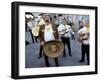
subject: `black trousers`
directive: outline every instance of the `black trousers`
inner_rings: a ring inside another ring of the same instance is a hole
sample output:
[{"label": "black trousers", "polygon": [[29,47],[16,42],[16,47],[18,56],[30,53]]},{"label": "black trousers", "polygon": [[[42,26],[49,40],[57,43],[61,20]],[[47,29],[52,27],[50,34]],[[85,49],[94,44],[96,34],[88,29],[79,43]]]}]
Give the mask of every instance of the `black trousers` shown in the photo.
[{"label": "black trousers", "polygon": [[[48,68],[50,66],[48,58],[44,53],[44,55],[45,64]],[[54,58],[55,64],[57,66],[59,66],[58,59],[59,58]]]},{"label": "black trousers", "polygon": [[[45,64],[48,68],[50,66],[48,58],[48,56],[46,56],[43,52],[43,46],[40,45],[40,49],[39,58],[42,57],[42,53],[44,56]],[[58,59],[59,58],[54,58],[55,64],[57,66],[59,66]]]},{"label": "black trousers", "polygon": [[33,36],[32,31],[29,27],[30,36],[31,34],[32,41],[34,44],[34,37]]},{"label": "black trousers", "polygon": [[43,46],[40,45],[39,57],[40,59],[42,56],[43,50]]},{"label": "black trousers", "polygon": [[90,58],[89,49],[89,45],[86,45],[82,43],[82,48],[81,46],[82,52],[82,54],[81,61],[85,62],[84,61],[85,57],[85,53],[87,57],[87,62],[88,66],[90,62]]},{"label": "black trousers", "polygon": [[36,42],[38,42],[38,39],[37,41],[38,37],[39,36],[33,36],[32,31],[29,27],[29,30],[31,37],[33,43]]},{"label": "black trousers", "polygon": [[35,40],[35,42],[38,42],[38,36],[34,36]]},{"label": "black trousers", "polygon": [[67,44],[68,49],[70,57],[71,55],[72,57],[71,53],[71,49],[70,42],[70,38],[68,36],[67,38],[61,37],[62,41],[64,44],[64,49],[63,53],[64,55],[62,56],[66,56],[65,44]]}]

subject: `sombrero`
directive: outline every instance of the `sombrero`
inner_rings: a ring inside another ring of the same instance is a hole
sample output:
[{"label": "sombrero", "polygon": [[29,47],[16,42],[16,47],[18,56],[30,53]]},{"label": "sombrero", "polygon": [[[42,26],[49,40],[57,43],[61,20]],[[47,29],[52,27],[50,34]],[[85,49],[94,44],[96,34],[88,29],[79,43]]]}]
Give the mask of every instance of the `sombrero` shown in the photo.
[{"label": "sombrero", "polygon": [[51,58],[56,58],[61,55],[64,49],[64,45],[61,41],[55,40],[51,40],[53,41],[49,41],[44,44],[43,49],[45,55]]}]

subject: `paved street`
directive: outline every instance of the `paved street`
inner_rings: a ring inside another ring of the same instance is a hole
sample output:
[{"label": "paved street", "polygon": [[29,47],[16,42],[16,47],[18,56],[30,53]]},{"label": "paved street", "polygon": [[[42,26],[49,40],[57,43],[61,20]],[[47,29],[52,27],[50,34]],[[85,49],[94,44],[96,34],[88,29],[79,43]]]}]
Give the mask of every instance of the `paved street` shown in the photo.
[{"label": "paved street", "polygon": [[[43,57],[39,59],[38,57],[39,53],[39,49],[40,45],[39,44],[39,39],[37,44],[36,42],[34,43],[32,43],[32,41],[31,36],[29,32],[27,32],[25,33],[26,37],[25,35],[27,42],[28,40],[30,44],[29,44],[24,48],[26,49],[25,54],[25,67],[28,68],[44,67],[45,67],[44,57],[42,56]],[[82,63],[77,62],[81,59],[81,44],[75,40],[71,40],[71,48],[72,56],[71,58],[68,54],[67,44],[66,47],[66,57],[61,56],[64,54],[62,54],[58,57],[59,65],[62,66],[75,66],[86,65],[86,62]],[[55,67],[55,64],[54,59],[50,58],[49,59],[50,65],[51,67]]]}]

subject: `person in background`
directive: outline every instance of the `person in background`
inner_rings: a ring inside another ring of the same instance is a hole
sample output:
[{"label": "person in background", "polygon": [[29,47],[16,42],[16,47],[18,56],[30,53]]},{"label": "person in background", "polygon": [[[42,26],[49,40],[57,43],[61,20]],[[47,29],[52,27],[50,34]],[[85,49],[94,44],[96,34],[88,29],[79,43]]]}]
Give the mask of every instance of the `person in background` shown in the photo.
[{"label": "person in background", "polygon": [[[38,15],[38,21],[37,25],[39,26],[39,30],[40,32],[40,27],[43,25],[45,25],[45,13],[42,13]],[[40,59],[42,56],[43,51],[43,47],[40,43],[40,49],[38,58]]]},{"label": "person in background", "polygon": [[75,33],[74,30],[75,26],[74,28],[74,22],[68,21],[67,24],[68,22],[68,26],[69,24],[72,30],[71,31],[71,39],[74,40],[75,40],[75,35],[74,37]]},{"label": "person in background", "polygon": [[[25,15],[25,21],[26,25],[25,23],[26,28],[25,26],[26,30],[26,33],[28,29],[29,30],[32,40],[33,44],[34,42],[34,37],[32,33],[32,29],[34,26],[34,15],[32,13],[28,12],[26,12]],[[28,42],[28,41],[27,40],[27,42]],[[27,43],[26,42],[26,44],[27,44]]]},{"label": "person in background", "polygon": [[38,15],[38,25],[40,26],[45,24],[45,20],[44,22],[45,17],[45,13],[42,13]]},{"label": "person in background", "polygon": [[72,32],[71,28],[67,23],[66,19],[63,19],[62,22],[58,27],[58,31],[61,39],[64,44],[64,50],[63,54],[64,52],[63,57],[67,56],[66,55],[65,45],[67,44],[68,49],[70,57],[71,55],[72,57],[71,50],[70,42],[71,30]]},{"label": "person in background", "polygon": [[72,32],[71,35],[73,36],[71,36],[73,41],[74,39],[75,41],[75,25],[73,21],[71,27],[72,28]]},{"label": "person in background", "polygon": [[85,54],[87,57],[87,65],[91,64],[90,63],[89,60],[90,60],[89,47],[90,47],[89,42],[89,30],[90,26],[89,25],[89,21],[87,21],[85,25],[84,27],[83,25],[83,29],[82,27],[78,32],[78,41],[82,43],[81,48],[81,53],[82,51],[81,56],[82,54],[81,59],[81,60],[78,61],[81,62],[81,63],[85,61]]},{"label": "person in background", "polygon": [[64,19],[64,15],[62,14],[58,14],[58,27],[61,23],[62,25],[62,20]]},{"label": "person in background", "polygon": [[83,21],[79,21],[79,29],[83,28],[84,26],[84,25]]}]

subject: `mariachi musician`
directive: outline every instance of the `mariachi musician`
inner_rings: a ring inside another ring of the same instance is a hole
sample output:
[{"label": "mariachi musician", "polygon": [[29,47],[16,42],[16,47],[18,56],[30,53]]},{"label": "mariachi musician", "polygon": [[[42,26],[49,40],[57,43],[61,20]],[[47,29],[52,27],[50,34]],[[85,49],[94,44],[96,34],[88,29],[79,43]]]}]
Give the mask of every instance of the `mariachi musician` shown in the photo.
[{"label": "mariachi musician", "polygon": [[66,19],[63,19],[62,22],[58,27],[58,31],[61,39],[64,44],[64,49],[63,54],[64,52],[63,57],[67,56],[66,55],[65,44],[67,44],[68,49],[70,57],[71,56],[72,56],[71,52],[70,39],[72,30],[70,25],[68,25]]},{"label": "mariachi musician", "polygon": [[36,42],[38,42],[37,38],[38,39],[39,30],[39,26],[37,25],[32,28],[32,33],[34,37]]},{"label": "mariachi musician", "polygon": [[[39,27],[40,30],[40,26],[45,25],[45,13],[42,13],[38,15],[38,20],[37,24]],[[43,47],[44,46],[40,45],[39,55],[38,58],[40,59],[42,56],[43,51]],[[39,32],[38,31],[38,33],[39,33]],[[38,34],[38,36],[39,36],[39,35]]]},{"label": "mariachi musician", "polygon": [[[39,31],[40,47],[41,46],[43,50],[43,48],[44,44],[49,41],[58,39],[58,33],[57,28],[55,24],[51,22],[52,20],[51,16],[50,15],[46,15],[45,13],[45,19],[44,17],[45,24],[40,26]],[[44,55],[45,64],[48,68],[50,65],[48,59],[48,55],[47,57],[44,53],[43,55]],[[56,66],[60,65],[58,63],[58,59],[56,58],[54,58]],[[55,47],[54,45],[53,47]]]},{"label": "mariachi musician", "polygon": [[87,57],[87,63],[89,66],[89,59],[90,61],[89,56],[90,56],[89,53],[89,21],[87,21],[85,25],[84,27],[83,25],[83,29],[82,27],[78,32],[78,41],[82,43],[81,47],[82,51],[82,56],[80,61],[78,62],[84,62],[85,58],[85,53]]},{"label": "mariachi musician", "polygon": [[34,26],[34,15],[32,13],[28,12],[26,12],[25,15],[26,29],[26,32],[28,28],[32,39],[33,44],[34,42],[34,37],[32,33],[32,29]]}]

